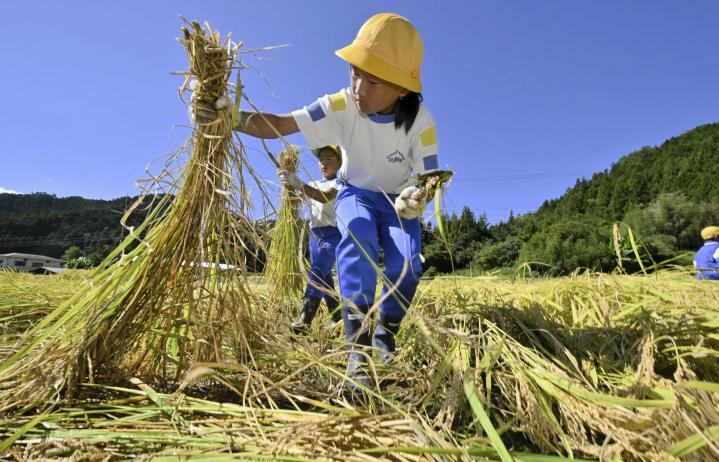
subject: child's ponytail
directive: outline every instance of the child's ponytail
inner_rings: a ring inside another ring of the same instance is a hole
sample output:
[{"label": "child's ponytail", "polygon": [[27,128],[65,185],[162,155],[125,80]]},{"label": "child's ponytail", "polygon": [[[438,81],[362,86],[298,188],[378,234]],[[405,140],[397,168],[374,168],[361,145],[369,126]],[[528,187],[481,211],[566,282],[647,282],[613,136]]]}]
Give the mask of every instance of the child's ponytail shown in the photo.
[{"label": "child's ponytail", "polygon": [[423,100],[422,94],[410,91],[404,96],[399,99],[394,111],[395,117],[394,124],[396,129],[400,129],[403,125],[407,134],[409,132],[416,118],[420,108],[420,105]]}]

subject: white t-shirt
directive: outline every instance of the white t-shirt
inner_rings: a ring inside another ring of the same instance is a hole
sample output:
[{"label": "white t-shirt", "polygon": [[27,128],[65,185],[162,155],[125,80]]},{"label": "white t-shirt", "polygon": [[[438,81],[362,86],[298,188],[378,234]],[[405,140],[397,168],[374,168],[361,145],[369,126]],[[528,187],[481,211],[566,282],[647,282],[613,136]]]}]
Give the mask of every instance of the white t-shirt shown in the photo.
[{"label": "white t-shirt", "polygon": [[394,128],[394,115],[373,114],[368,116],[361,113],[351,97],[349,87],[337,93],[323,96],[313,103],[292,113],[310,148],[317,148],[330,144],[339,144],[342,151],[342,164],[337,174],[337,178],[360,188],[390,194],[397,194],[411,183],[410,176],[438,169],[438,147],[435,123],[429,111],[422,104],[410,132],[406,133],[404,126],[399,129]]},{"label": "white t-shirt", "polygon": [[[310,228],[330,226],[336,226],[336,216],[334,206],[334,199],[325,203],[321,203],[308,197],[310,216]],[[323,180],[308,181],[308,185],[323,192],[327,192],[333,189],[336,190],[340,187],[336,179],[328,180]]]}]

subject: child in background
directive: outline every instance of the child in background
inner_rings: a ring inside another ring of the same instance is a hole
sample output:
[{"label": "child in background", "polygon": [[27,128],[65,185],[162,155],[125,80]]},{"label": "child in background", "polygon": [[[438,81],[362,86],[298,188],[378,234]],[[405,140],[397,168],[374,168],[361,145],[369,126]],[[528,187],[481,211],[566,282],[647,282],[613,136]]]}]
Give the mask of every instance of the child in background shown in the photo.
[{"label": "child in background", "polygon": [[701,236],[705,241],[702,247],[696,252],[694,260],[694,266],[697,271],[696,280],[719,280],[719,227],[715,226],[708,226],[701,230]]},{"label": "child in background", "polygon": [[[426,204],[424,199],[415,197],[414,175],[438,169],[438,147],[435,123],[430,113],[422,104],[420,68],[423,57],[423,44],[418,32],[407,19],[393,13],[379,13],[366,21],[351,44],[337,51],[337,55],[349,64],[350,86],[330,95],[323,96],[308,106],[288,114],[240,112],[235,130],[260,138],[277,138],[301,131],[310,147],[338,144],[342,147],[342,164],[337,176],[340,186],[335,205],[341,238],[337,248],[337,269],[346,341],[349,346],[347,385],[355,392],[355,384],[370,385],[367,364],[371,342],[377,350],[381,361],[390,363],[395,355],[395,336],[415,294],[421,273],[421,228],[419,220]],[[365,319],[374,304],[380,248],[384,251],[384,284],[376,327],[373,337]],[[217,117],[216,109],[226,109],[230,100],[223,96],[213,104],[204,104],[195,111],[197,123],[210,123]],[[292,174],[280,172],[285,181],[296,182]]]},{"label": "child in background", "polygon": [[332,267],[335,262],[335,251],[341,236],[336,224],[334,205],[338,187],[336,175],[341,163],[341,153],[338,145],[329,145],[312,151],[317,158],[323,179],[304,184],[294,175],[289,178],[283,176],[283,182],[309,199],[310,219],[309,251],[311,264],[308,282],[299,316],[292,324],[292,331],[298,334],[306,331],[314,318],[323,297],[331,317],[328,330],[334,329],[342,320],[333,280]]}]

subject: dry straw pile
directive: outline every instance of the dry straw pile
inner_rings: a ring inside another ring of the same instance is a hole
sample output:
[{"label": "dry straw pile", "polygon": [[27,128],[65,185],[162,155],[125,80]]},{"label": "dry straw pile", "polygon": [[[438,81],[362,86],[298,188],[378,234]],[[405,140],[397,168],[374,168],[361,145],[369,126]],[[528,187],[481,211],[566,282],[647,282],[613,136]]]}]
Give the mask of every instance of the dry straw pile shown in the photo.
[{"label": "dry straw pile", "polygon": [[[109,450],[119,455],[148,454],[170,458],[179,454],[225,461],[236,457],[283,460],[365,460],[369,455],[399,460],[514,460],[543,462],[564,460],[703,461],[716,459],[719,434],[719,338],[715,312],[719,299],[714,286],[693,281],[687,273],[664,272],[651,276],[585,275],[562,279],[514,281],[489,277],[436,279],[421,285],[416,302],[400,334],[398,360],[390,367],[375,365],[371,368],[382,390],[373,392],[366,407],[346,403],[337,391],[342,378],[342,355],[326,337],[297,342],[280,329],[254,345],[254,364],[229,363],[194,368],[192,380],[212,377],[222,388],[205,388],[190,384],[173,394],[163,394],[136,380],[131,389],[94,385],[97,401],[68,403],[49,414],[21,416],[0,421],[0,429],[8,438],[0,448],[23,458],[50,458],[70,455],[89,457]],[[266,304],[257,306],[277,317],[277,307]]]},{"label": "dry straw pile", "polygon": [[[154,187],[163,189],[146,221],[131,233],[94,273],[86,287],[49,314],[21,339],[15,353],[0,364],[0,410],[23,409],[52,405],[63,391],[71,395],[77,384],[103,378],[140,376],[149,379],[177,380],[195,363],[202,361],[221,361],[230,356],[244,362],[249,353],[248,337],[252,335],[253,315],[245,278],[244,253],[247,241],[255,238],[253,226],[244,213],[248,206],[243,185],[244,150],[233,142],[230,116],[224,112],[216,122],[196,127],[190,141],[169,160],[165,171],[154,180]],[[228,92],[228,82],[236,63],[238,47],[208,26],[204,29],[197,23],[188,24],[180,41],[187,53],[190,66],[185,78],[199,81],[194,95],[197,100],[212,101]],[[175,178],[169,166],[188,153],[190,157],[179,178]]]}]

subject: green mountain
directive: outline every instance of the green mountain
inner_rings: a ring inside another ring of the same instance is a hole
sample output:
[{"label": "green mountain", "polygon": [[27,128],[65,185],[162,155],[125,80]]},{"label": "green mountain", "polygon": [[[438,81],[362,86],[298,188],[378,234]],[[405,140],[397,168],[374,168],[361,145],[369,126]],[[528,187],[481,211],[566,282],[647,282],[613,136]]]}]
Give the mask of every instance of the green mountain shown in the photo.
[{"label": "green mountain", "polygon": [[596,174],[590,179],[581,179],[559,199],[546,201],[536,213],[540,217],[552,217],[581,214],[597,214],[612,220],[619,220],[633,207],[650,203],[663,194],[678,193],[695,202],[717,202],[719,195],[717,184],[719,169],[719,123],[700,126],[679,136],[671,138],[658,147],[645,147],[622,158],[608,170]]},{"label": "green mountain", "polygon": [[[505,222],[490,227],[482,239],[473,241],[471,245],[455,245],[467,234],[477,235],[487,224],[483,216],[476,220],[467,209],[458,216],[445,217],[449,239],[455,254],[455,269],[470,265],[474,268],[487,270],[499,267],[533,263],[532,267],[553,274],[567,274],[580,267],[608,271],[618,264],[613,245],[612,225],[620,221],[630,226],[640,240],[640,248],[647,263],[662,261],[688,251],[694,251],[702,243],[699,232],[702,227],[719,223],[719,189],[716,185],[719,174],[719,122],[701,126],[668,140],[658,147],[646,147],[625,156],[607,170],[595,174],[589,179],[581,179],[561,197],[546,201],[536,212],[514,217]],[[425,253],[429,264],[441,272],[452,264],[439,256],[446,245],[441,243],[436,229],[425,233]]]},{"label": "green mountain", "polygon": [[[45,193],[34,193],[30,194],[0,194],[0,254],[14,252],[44,255],[59,258],[64,255],[69,258],[87,257],[86,263],[91,265],[99,263],[105,257],[128,235],[128,230],[121,226],[120,221],[126,210],[136,202],[137,197],[122,197],[110,200],[86,199],[78,196],[61,198]],[[135,208],[127,221],[126,226],[137,227],[142,224],[153,206],[159,202],[158,196],[147,196],[139,206]],[[263,251],[246,242],[245,252],[247,267],[254,271],[261,271],[264,263]],[[267,224],[258,225],[258,229],[266,227]],[[73,249],[66,254],[67,249],[77,247]]]},{"label": "green mountain", "polygon": [[[620,221],[629,225],[639,239],[647,263],[664,260],[688,251],[693,252],[701,243],[699,229],[710,224],[719,224],[719,188],[714,187],[719,175],[719,123],[703,125],[671,139],[656,147],[645,147],[622,158],[610,168],[587,179],[581,179],[561,197],[546,201],[536,212],[512,217],[505,222],[490,226],[484,215],[477,216],[466,207],[461,214],[444,217],[445,235],[427,225],[423,234],[423,253],[428,272],[444,272],[469,267],[486,270],[502,267],[514,267],[529,262],[533,268],[552,274],[567,274],[579,267],[608,271],[618,264],[613,244],[612,225]],[[93,252],[105,256],[126,233],[118,222],[135,198],[126,197],[110,200],[97,200],[74,197],[59,198],[44,192],[24,195],[0,194],[0,253],[16,252],[35,253],[58,257],[70,246],[77,245],[88,254]],[[134,213],[129,224],[136,227],[146,216],[142,210]]]},{"label": "green mountain", "polygon": [[[87,199],[77,196],[61,198],[45,193],[33,193],[31,194],[0,194],[0,253],[20,252],[45,255],[58,258],[62,256],[65,249],[74,245],[81,247],[87,253],[97,252],[105,255],[118,244],[121,238],[127,234],[120,225],[120,220],[124,212],[137,198],[123,197],[111,200],[103,200]],[[128,224],[135,226],[142,222],[145,213],[140,211],[131,217]]]}]

